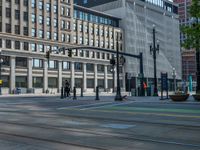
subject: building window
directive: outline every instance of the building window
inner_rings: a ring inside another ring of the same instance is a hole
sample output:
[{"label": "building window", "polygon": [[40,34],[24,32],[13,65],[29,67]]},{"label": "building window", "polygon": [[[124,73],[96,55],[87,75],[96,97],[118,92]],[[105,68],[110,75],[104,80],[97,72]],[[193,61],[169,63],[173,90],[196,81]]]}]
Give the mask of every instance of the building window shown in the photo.
[{"label": "building window", "polygon": [[20,41],[15,41],[15,49],[18,49],[19,51],[20,47]]},{"label": "building window", "polygon": [[58,26],[58,22],[57,19],[54,19],[54,27],[57,27]]},{"label": "building window", "polygon": [[36,37],[36,32],[35,28],[32,28],[31,33],[32,37]]},{"label": "building window", "polygon": [[35,23],[36,21],[36,16],[37,15],[33,14],[31,16],[32,23]]},{"label": "building window", "polygon": [[15,19],[18,20],[20,19],[20,11],[19,10],[15,10]]},{"label": "building window", "polygon": [[98,79],[98,87],[100,88],[104,88],[104,79]]},{"label": "building window", "polygon": [[58,35],[55,31],[54,34],[54,40],[58,40]]},{"label": "building window", "polygon": [[10,66],[10,57],[8,56],[2,56],[0,57],[4,60],[3,61],[2,65],[5,66]]},{"label": "building window", "polygon": [[39,52],[44,52],[44,45],[39,44],[38,46]]},{"label": "building window", "polygon": [[50,61],[49,62],[49,69],[57,69],[58,67],[57,61],[56,60],[52,60]]},{"label": "building window", "polygon": [[21,57],[16,57],[16,66],[19,67],[27,67],[27,58]]},{"label": "building window", "polygon": [[27,51],[29,50],[29,43],[28,42],[24,42],[24,50],[28,50]]},{"label": "building window", "polygon": [[11,33],[11,24],[7,24],[6,22],[6,31],[7,33]]},{"label": "building window", "polygon": [[104,65],[102,65],[98,64],[97,66],[97,70],[99,73],[103,73],[104,71]]},{"label": "building window", "polygon": [[39,9],[42,10],[43,8],[43,2],[41,1],[39,1]]},{"label": "building window", "polygon": [[62,42],[65,42],[65,35],[66,34],[62,33],[61,38]]},{"label": "building window", "polygon": [[11,40],[6,40],[6,48],[9,48],[10,50],[11,46]]},{"label": "building window", "polygon": [[44,38],[44,34],[43,30],[39,30],[39,38]]},{"label": "building window", "polygon": [[62,66],[63,66],[63,70],[70,70],[70,62],[63,61]]},{"label": "building window", "polygon": [[24,12],[23,17],[24,21],[28,21],[28,12]]},{"label": "building window", "polygon": [[28,36],[28,27],[24,27],[24,35],[27,36]]},{"label": "building window", "polygon": [[25,76],[16,76],[16,87],[27,88],[27,77]]},{"label": "building window", "polygon": [[65,21],[63,19],[61,22],[61,29],[65,29]]},{"label": "building window", "polygon": [[2,49],[2,39],[0,39],[0,46]]},{"label": "building window", "polygon": [[53,77],[49,77],[48,80],[48,87],[51,88],[57,88],[58,86],[57,78]]},{"label": "building window", "polygon": [[35,8],[36,6],[36,1],[34,0],[32,0],[31,5],[32,8]]},{"label": "building window", "polygon": [[57,5],[55,5],[53,6],[54,10],[54,13],[57,13]]},{"label": "building window", "polygon": [[28,6],[28,0],[24,0],[24,4],[23,2],[24,6]]},{"label": "building window", "polygon": [[51,11],[51,5],[52,4],[48,3],[46,5],[46,11],[49,12]]},{"label": "building window", "polygon": [[36,45],[37,44],[33,43],[31,45],[31,51],[34,52],[36,51]]},{"label": "building window", "polygon": [[6,17],[9,18],[11,17],[11,8],[6,8]]},{"label": "building window", "polygon": [[61,7],[61,15],[64,15],[64,7]]},{"label": "building window", "polygon": [[66,16],[68,16],[69,18],[70,14],[70,8],[67,8],[66,11]]},{"label": "building window", "polygon": [[46,34],[47,38],[47,39],[51,39],[51,34],[48,30]]},{"label": "building window", "polygon": [[48,26],[52,25],[51,24],[50,17],[47,17],[46,20],[47,27]]},{"label": "building window", "polygon": [[82,88],[83,83],[83,79],[81,78],[75,78],[75,87],[78,88]]},{"label": "building window", "polygon": [[69,31],[70,29],[70,21],[67,21],[66,29],[67,28]]},{"label": "building window", "polygon": [[43,77],[33,77],[32,81],[33,83],[33,88],[43,88]]},{"label": "building window", "polygon": [[43,60],[41,59],[35,59],[35,57],[32,61],[32,66],[35,68],[43,68]]},{"label": "building window", "polygon": [[15,25],[15,34],[20,34],[20,26],[19,25]]},{"label": "building window", "polygon": [[39,18],[39,24],[43,24],[43,16],[40,15]]},{"label": "building window", "polygon": [[94,72],[94,64],[92,64],[88,63],[87,65],[86,63],[86,68],[87,72]]},{"label": "building window", "polygon": [[87,88],[94,88],[94,79],[87,79]]},{"label": "building window", "polygon": [[83,64],[78,62],[75,62],[74,68],[75,66],[74,70],[75,68],[75,71],[82,71],[83,69]]}]

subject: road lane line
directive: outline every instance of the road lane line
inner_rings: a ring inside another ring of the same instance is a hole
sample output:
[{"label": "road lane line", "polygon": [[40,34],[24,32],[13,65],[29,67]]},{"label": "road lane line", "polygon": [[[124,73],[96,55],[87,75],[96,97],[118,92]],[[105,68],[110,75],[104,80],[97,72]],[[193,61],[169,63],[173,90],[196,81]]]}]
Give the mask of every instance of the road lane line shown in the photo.
[{"label": "road lane line", "polygon": [[120,102],[119,104],[119,102],[109,105],[98,106],[86,108],[79,109],[81,110],[85,110],[96,109],[106,107],[119,106],[120,106],[133,103],[133,101],[129,102],[131,101],[123,103]]},{"label": "road lane line", "polygon": [[56,108],[59,110],[70,108],[74,108],[87,107],[92,106],[106,104],[110,104],[114,102],[102,102],[102,103],[88,104],[79,105],[75,106],[71,106]]}]

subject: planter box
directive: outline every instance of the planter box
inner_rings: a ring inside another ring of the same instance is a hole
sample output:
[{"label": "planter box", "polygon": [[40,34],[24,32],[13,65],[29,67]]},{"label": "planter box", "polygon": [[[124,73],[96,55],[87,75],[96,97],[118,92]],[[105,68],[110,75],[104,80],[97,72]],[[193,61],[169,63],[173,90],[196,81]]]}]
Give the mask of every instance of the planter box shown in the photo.
[{"label": "planter box", "polygon": [[178,101],[176,102],[182,101],[186,101],[188,99],[189,95],[190,94],[179,94],[181,95],[178,94],[176,95],[169,95],[169,97],[174,101]]},{"label": "planter box", "polygon": [[192,95],[193,97],[196,101],[200,101],[200,94],[195,94],[197,95]]}]

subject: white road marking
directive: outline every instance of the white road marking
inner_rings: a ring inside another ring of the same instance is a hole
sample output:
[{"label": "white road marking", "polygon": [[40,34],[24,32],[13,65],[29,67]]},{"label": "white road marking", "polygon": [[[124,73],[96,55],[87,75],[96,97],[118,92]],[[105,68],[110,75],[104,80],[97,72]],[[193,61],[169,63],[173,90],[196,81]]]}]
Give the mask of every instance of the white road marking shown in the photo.
[{"label": "white road marking", "polygon": [[61,109],[74,108],[84,107],[93,106],[105,104],[110,104],[114,102],[102,102],[102,103],[88,104],[86,104],[74,106],[62,107],[58,108],[56,108],[60,110]]},{"label": "white road marking", "polygon": [[99,108],[106,107],[118,106],[130,104],[134,102],[135,101],[131,101],[122,103],[120,102],[119,104],[119,102],[109,105],[98,106],[86,108],[79,109],[82,110],[86,110]]}]

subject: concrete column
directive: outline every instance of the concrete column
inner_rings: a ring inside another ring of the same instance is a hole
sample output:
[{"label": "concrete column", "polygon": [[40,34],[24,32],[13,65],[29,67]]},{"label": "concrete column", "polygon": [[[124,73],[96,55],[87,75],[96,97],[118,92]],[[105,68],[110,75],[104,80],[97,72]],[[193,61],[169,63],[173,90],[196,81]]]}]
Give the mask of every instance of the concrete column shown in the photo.
[{"label": "concrete column", "polygon": [[10,71],[10,93],[13,93],[13,89],[14,90],[16,86],[15,83],[16,83],[15,80],[16,76],[15,78],[15,70],[16,66],[15,62],[15,58],[16,57],[12,56],[10,58],[10,65],[11,63],[10,68],[11,66]]},{"label": "concrete column", "polygon": [[58,91],[59,93],[62,86],[62,61],[58,61]]},{"label": "concrete column", "polygon": [[83,91],[85,91],[86,93],[87,87],[87,76],[86,67],[86,63],[83,63]]},{"label": "concrete column", "polygon": [[32,61],[33,59],[32,58],[28,58],[28,89],[31,89],[33,87],[32,82]]},{"label": "concrete column", "polygon": [[71,62],[71,89],[73,89],[75,85],[75,73],[74,66],[74,62]]},{"label": "concrete column", "polygon": [[94,89],[95,91],[98,84],[98,79],[97,76],[98,78],[97,73],[98,75],[97,68],[97,64],[94,64]]},{"label": "concrete column", "polygon": [[44,60],[44,64],[43,77],[43,92],[45,93],[48,88],[48,61],[46,60]]},{"label": "concrete column", "polygon": [[104,70],[104,84],[105,92],[108,88],[108,84],[107,71],[107,65],[105,65]]}]

